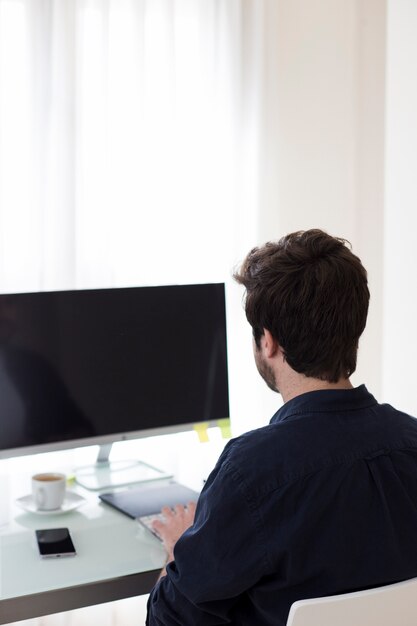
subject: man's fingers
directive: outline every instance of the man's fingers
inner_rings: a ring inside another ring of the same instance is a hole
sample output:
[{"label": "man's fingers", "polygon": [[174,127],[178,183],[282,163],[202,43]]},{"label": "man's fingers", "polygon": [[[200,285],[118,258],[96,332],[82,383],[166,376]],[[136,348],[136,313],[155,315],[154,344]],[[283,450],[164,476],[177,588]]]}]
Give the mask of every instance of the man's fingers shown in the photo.
[{"label": "man's fingers", "polygon": [[169,518],[173,517],[174,513],[170,507],[166,506],[164,507],[163,507],[161,511],[165,518],[169,519]]},{"label": "man's fingers", "polygon": [[194,514],[196,510],[196,503],[194,502],[190,502],[187,504],[187,508],[190,513]]},{"label": "man's fingers", "polygon": [[[173,508],[166,506],[161,509],[161,512],[167,521],[175,517],[178,517],[182,519],[189,516],[194,517],[195,512],[196,508],[196,502],[189,502],[186,507],[184,505],[178,504]],[[163,525],[165,522],[159,522]]]}]

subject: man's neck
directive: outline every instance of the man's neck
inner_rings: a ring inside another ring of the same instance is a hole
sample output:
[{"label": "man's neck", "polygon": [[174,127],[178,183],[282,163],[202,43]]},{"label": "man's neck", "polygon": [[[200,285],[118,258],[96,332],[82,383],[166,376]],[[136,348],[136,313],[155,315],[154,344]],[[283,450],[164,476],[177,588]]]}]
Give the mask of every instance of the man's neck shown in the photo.
[{"label": "man's neck", "polygon": [[344,389],[352,389],[353,387],[349,379],[342,378],[336,383],[332,383],[315,378],[307,377],[294,373],[297,375],[288,377],[286,381],[281,381],[279,388],[282,397],[285,403],[286,402],[298,396],[308,392],[321,390]]}]

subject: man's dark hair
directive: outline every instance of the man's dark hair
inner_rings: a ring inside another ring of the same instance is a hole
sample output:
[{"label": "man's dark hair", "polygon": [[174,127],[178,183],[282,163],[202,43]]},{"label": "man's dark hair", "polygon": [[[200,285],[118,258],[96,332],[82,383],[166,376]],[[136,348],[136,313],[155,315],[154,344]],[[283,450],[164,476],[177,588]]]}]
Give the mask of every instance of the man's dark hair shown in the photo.
[{"label": "man's dark hair", "polygon": [[367,273],[359,258],[352,253],[349,242],[340,238],[333,237],[318,229],[291,233],[277,241],[252,249],[244,261],[240,270],[234,273],[234,278],[246,288],[245,310],[248,321],[252,327],[257,348],[266,328],[282,347],[287,362],[294,370],[307,376],[336,383],[341,377],[348,377],[355,371],[359,338],[365,328],[369,302],[369,292],[367,282]]}]

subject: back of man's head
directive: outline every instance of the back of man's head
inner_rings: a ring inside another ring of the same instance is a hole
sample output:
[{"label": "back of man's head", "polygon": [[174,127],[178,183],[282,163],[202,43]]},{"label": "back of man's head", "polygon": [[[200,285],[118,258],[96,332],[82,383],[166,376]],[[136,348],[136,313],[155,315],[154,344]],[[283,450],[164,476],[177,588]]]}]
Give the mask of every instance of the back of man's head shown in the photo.
[{"label": "back of man's head", "polygon": [[269,242],[250,251],[239,271],[233,277],[246,288],[246,316],[253,330],[254,339],[258,347],[265,328],[269,330],[284,351],[286,361],[297,373],[335,383],[341,378],[347,378],[355,371],[359,337],[365,328],[369,302],[369,294],[366,271],[359,258],[352,253],[347,241],[329,235],[321,230],[315,229],[291,233],[276,242]]}]

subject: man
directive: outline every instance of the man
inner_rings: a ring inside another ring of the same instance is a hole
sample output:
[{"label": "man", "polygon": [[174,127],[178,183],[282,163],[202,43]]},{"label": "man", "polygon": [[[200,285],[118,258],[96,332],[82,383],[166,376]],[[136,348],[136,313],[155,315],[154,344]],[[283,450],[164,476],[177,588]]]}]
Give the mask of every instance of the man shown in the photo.
[{"label": "man", "polygon": [[254,355],[258,370],[270,388],[282,395],[284,403],[267,426],[250,432],[229,442],[208,480],[198,502],[193,523],[193,509],[165,510],[167,522],[156,524],[169,553],[167,568],[152,592],[148,606],[148,625],[189,626],[227,624],[256,626],[285,625],[291,604],[298,599],[341,593],[390,583],[417,576],[417,421],[387,405],[379,405],[364,385],[354,389],[348,379],[355,369],[359,338],[365,328],[369,299],[366,270],[344,241],[317,230],[294,233],[250,252],[235,279],[246,287],[246,316],[253,329]]}]

